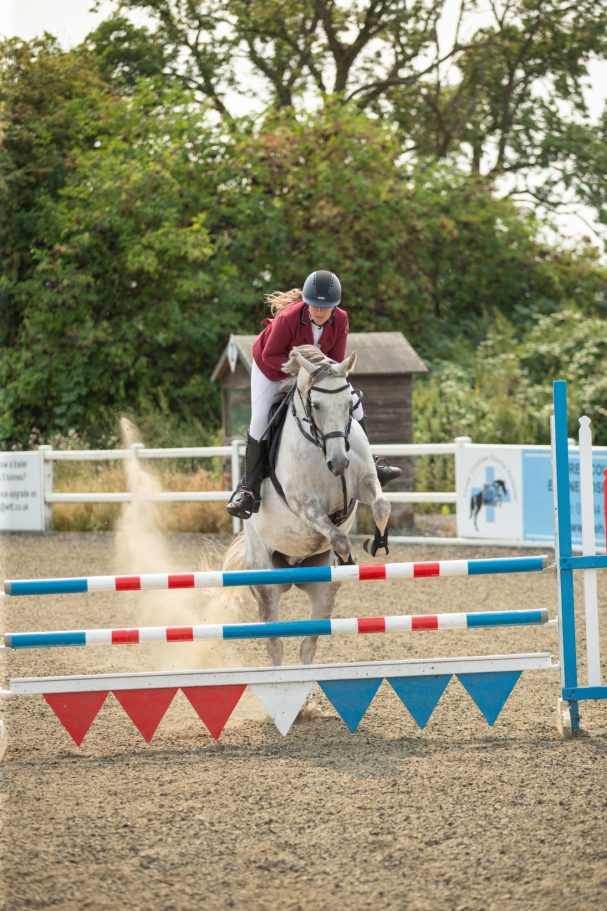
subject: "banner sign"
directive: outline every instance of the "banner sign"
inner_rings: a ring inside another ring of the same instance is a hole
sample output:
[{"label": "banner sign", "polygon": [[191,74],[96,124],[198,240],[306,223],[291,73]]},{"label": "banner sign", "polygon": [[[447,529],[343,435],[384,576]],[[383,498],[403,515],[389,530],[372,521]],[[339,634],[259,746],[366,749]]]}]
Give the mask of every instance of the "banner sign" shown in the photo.
[{"label": "banner sign", "polygon": [[[544,446],[533,447],[468,445],[458,449],[456,458],[457,524],[459,537],[534,542],[554,542],[554,520],[552,490],[552,467],[550,447]],[[594,500],[596,539],[599,546],[605,543],[605,523],[603,489],[604,471],[607,467],[607,449],[593,449]],[[572,542],[578,545],[582,543],[579,468],[579,453],[576,447],[569,452]]]},{"label": "banner sign", "polygon": [[44,531],[44,505],[42,493],[42,454],[38,452],[0,452],[0,531]]}]

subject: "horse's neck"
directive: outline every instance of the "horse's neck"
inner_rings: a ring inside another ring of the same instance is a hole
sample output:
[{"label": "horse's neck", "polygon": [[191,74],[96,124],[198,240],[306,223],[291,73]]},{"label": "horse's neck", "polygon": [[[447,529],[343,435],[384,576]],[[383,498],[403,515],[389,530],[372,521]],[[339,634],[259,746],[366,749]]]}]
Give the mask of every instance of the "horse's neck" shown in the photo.
[{"label": "horse's neck", "polygon": [[312,431],[306,413],[304,403],[304,397],[296,386],[294,393],[292,407],[290,408],[286,417],[279,452],[279,459],[281,453],[292,459],[294,451],[300,452],[302,447],[309,447],[310,451],[315,451],[322,456],[320,449],[312,442],[305,437],[300,428],[300,424],[306,433],[312,436]]}]

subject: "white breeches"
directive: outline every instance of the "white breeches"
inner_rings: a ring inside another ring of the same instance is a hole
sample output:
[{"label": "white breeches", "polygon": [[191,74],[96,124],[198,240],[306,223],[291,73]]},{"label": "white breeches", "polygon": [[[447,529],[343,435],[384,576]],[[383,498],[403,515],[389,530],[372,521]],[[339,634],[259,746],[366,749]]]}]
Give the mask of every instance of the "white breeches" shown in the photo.
[{"label": "white breeches", "polygon": [[[279,393],[280,387],[283,381],[273,381],[268,379],[253,360],[251,374],[251,420],[249,430],[250,436],[256,440],[260,439],[269,421],[269,413],[272,405]],[[364,414],[361,401],[357,393],[352,388],[353,406],[353,417],[357,420],[361,420]]]}]

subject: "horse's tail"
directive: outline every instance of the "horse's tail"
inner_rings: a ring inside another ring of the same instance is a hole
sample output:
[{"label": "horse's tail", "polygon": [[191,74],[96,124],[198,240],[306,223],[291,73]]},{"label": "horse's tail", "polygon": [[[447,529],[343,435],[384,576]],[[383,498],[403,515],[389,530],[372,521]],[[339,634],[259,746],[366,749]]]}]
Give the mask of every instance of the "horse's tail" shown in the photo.
[{"label": "horse's tail", "polygon": [[225,554],[222,566],[223,571],[239,571],[245,569],[245,558],[244,533],[242,530],[232,541]]}]

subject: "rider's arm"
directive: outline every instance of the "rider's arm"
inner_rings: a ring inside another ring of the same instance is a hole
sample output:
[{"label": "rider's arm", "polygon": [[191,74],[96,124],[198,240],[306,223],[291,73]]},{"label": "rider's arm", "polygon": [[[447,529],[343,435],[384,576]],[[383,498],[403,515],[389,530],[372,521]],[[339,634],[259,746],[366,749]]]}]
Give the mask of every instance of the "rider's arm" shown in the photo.
[{"label": "rider's arm", "polygon": [[281,371],[282,365],[286,363],[293,344],[293,332],[289,320],[279,316],[272,321],[270,330],[263,351],[261,359],[263,365],[277,371]]}]

